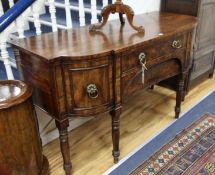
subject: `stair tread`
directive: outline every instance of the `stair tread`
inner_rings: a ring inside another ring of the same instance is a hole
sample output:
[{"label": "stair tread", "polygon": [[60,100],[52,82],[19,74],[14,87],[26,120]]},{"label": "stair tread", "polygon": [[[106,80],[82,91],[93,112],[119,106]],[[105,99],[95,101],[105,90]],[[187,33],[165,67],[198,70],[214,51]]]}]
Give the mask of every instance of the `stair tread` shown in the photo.
[{"label": "stair tread", "polygon": [[[29,37],[37,35],[36,34],[35,30],[28,30],[24,31],[24,33],[25,37]],[[18,34],[18,32],[16,32],[14,33],[11,34],[16,36],[16,37],[20,36]]]},{"label": "stair tread", "polygon": [[[56,21],[57,19],[57,24],[65,26],[67,26],[66,18],[63,18],[59,16],[57,16]],[[40,15],[40,19],[51,23],[51,19],[50,14],[46,14],[48,13]],[[73,23],[72,22],[73,26],[74,27],[79,27],[79,23],[74,20],[72,21]]]},{"label": "stair tread", "polygon": [[9,55],[9,57],[15,60],[15,57],[14,52],[12,47],[8,47],[10,48],[7,48]]},{"label": "stair tread", "polygon": [[[84,0],[84,7],[87,8],[91,9],[91,0]],[[78,1],[70,0],[70,5],[78,7],[79,5]],[[102,1],[98,1],[100,2],[97,2],[97,9],[100,10],[102,9],[103,5],[102,6]],[[55,0],[55,2],[59,3],[64,4],[64,0]]]},{"label": "stair tread", "polygon": [[7,78],[6,71],[4,65],[2,61],[0,61],[0,80],[6,80]]}]

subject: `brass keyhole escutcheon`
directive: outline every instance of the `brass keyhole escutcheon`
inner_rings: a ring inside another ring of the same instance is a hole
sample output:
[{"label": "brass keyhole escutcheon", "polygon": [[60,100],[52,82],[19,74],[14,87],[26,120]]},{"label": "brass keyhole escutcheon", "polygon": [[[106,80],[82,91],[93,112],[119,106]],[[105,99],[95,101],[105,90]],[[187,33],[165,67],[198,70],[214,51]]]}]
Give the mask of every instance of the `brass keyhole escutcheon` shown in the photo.
[{"label": "brass keyhole escutcheon", "polygon": [[142,52],[142,53],[139,54],[139,60],[141,64],[146,64],[146,54]]}]

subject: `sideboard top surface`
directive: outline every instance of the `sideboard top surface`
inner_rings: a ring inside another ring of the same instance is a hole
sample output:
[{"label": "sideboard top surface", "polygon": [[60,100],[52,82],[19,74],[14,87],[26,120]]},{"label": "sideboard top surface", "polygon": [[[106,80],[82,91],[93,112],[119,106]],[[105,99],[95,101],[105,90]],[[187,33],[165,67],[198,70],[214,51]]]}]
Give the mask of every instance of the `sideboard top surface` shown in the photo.
[{"label": "sideboard top surface", "polygon": [[122,27],[119,20],[114,20],[107,23],[102,30],[92,33],[89,32],[89,26],[81,27],[68,30],[63,30],[58,32],[45,34],[38,36],[22,39],[18,41],[11,41],[12,45],[16,47],[25,52],[44,58],[48,61],[58,58],[67,57],[78,59],[88,56],[108,55],[113,51],[117,52],[123,49],[127,49],[133,46],[140,44],[152,42],[157,39],[178,33],[182,31],[189,30],[195,26],[197,22],[196,18],[191,16],[162,12],[154,12],[135,16],[134,21],[135,24],[144,26],[145,30],[145,34],[138,33],[130,27],[127,23]]}]

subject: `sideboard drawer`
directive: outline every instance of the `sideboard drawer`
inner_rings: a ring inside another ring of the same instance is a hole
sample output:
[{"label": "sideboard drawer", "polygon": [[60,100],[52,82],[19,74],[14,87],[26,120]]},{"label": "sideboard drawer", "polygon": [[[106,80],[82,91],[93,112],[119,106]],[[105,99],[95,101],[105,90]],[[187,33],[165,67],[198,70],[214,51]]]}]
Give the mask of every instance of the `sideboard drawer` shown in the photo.
[{"label": "sideboard drawer", "polygon": [[177,59],[171,59],[167,61],[160,64],[158,64],[150,68],[146,71],[145,70],[144,83],[143,85],[142,80],[142,73],[141,69],[137,67],[127,74],[124,74],[122,78],[122,85],[123,93],[123,97],[128,97],[137,91],[144,88],[148,87],[157,83],[163,80],[174,76],[178,74],[179,74],[181,68],[179,63]]},{"label": "sideboard drawer", "polygon": [[[145,59],[148,66],[151,66],[160,62],[160,57],[162,57],[164,56],[182,49],[187,46],[186,45],[187,39],[187,35],[185,34],[176,36],[172,37],[170,37],[166,39],[164,39],[154,45],[149,45],[142,47],[133,49],[133,50],[127,52],[122,55],[122,71],[124,72],[128,71],[133,68],[134,68],[139,65],[141,65],[140,62],[140,56],[143,55],[145,56]],[[161,60],[164,61],[166,60]]]},{"label": "sideboard drawer", "polygon": [[112,86],[112,64],[107,60],[100,62],[87,62],[81,65],[72,64],[67,66],[65,73],[66,83],[66,96],[68,107],[72,115],[79,115],[83,116],[86,114],[90,114],[94,115],[98,113],[107,111],[111,107],[113,99]]}]

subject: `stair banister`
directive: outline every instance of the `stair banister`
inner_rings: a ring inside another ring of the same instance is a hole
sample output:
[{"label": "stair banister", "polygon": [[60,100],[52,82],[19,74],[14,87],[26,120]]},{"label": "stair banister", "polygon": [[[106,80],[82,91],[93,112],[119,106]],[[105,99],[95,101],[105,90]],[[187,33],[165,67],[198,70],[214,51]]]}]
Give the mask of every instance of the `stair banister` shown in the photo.
[{"label": "stair banister", "polygon": [[85,16],[84,5],[84,1],[82,0],[77,1],[79,2],[79,18],[80,26],[85,26],[86,25],[85,20]]},{"label": "stair banister", "polygon": [[36,3],[31,6],[33,14],[34,21],[34,25],[36,30],[36,34],[39,35],[41,35],[42,32],[41,27],[40,18],[39,20],[40,12],[40,4],[38,3]]},{"label": "stair banister", "polygon": [[69,0],[65,0],[64,5],[65,5],[66,19],[66,24],[68,29],[71,29],[73,27],[72,22],[71,12],[70,7],[70,1]]},{"label": "stair banister", "polygon": [[[9,58],[9,54],[7,50],[7,41],[9,37],[9,36],[12,32],[16,32],[16,28],[20,37],[24,37],[23,36],[24,31],[20,28],[24,26],[24,23],[20,22],[22,21],[20,20],[23,19],[23,13],[27,11],[28,7],[29,7],[36,1],[34,0],[20,0],[15,4],[13,5],[12,1],[9,1],[12,7],[5,12],[0,18],[0,44],[1,56],[1,60],[3,60],[5,67],[8,79],[14,79],[14,78],[11,66],[12,65]],[[21,18],[21,19],[19,19],[17,18]]]},{"label": "stair banister", "polygon": [[107,6],[108,4],[108,0],[103,0],[103,7]]},{"label": "stair banister", "polygon": [[52,28],[52,32],[54,32],[58,31],[57,25],[56,14],[55,0],[48,0],[49,4],[49,11],[51,16]]},{"label": "stair banister", "polygon": [[14,0],[9,0],[9,4],[10,8],[14,5]]},{"label": "stair banister", "polygon": [[97,5],[96,0],[91,0],[91,24],[98,23],[97,14]]}]

